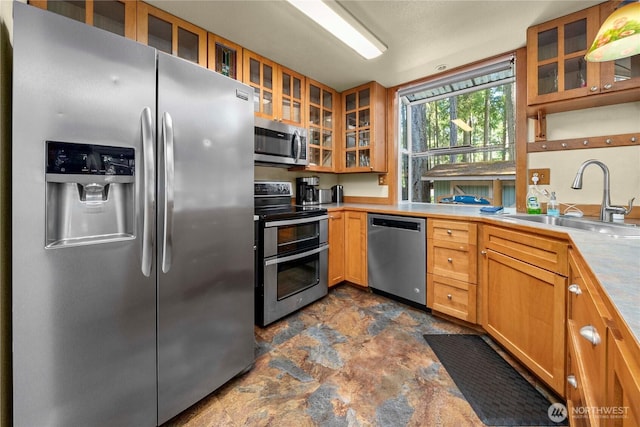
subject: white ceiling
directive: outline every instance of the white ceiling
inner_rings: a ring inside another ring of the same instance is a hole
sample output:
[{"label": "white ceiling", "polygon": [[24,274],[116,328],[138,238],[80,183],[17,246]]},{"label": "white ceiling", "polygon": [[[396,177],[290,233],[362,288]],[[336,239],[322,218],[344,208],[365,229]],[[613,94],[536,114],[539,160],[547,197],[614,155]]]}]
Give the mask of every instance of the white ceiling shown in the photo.
[{"label": "white ceiling", "polygon": [[340,91],[371,81],[377,81],[386,88],[437,73],[436,68],[440,63],[452,68],[513,50],[526,45],[526,28],[602,2],[587,0],[446,0],[374,1],[352,0],[339,1],[342,5],[389,48],[380,57],[367,61],[326,32],[293,7],[281,0],[265,0],[259,1],[147,0],[153,5],[245,47],[276,62]]}]

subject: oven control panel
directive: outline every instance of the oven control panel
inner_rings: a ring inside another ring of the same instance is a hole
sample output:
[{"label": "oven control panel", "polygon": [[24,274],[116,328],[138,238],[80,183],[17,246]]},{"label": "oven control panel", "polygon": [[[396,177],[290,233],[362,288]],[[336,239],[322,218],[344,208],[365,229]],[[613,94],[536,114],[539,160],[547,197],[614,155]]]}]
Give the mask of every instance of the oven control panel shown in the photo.
[{"label": "oven control panel", "polygon": [[292,186],[291,182],[283,181],[255,181],[254,184],[254,195],[259,197],[270,196],[292,196]]}]

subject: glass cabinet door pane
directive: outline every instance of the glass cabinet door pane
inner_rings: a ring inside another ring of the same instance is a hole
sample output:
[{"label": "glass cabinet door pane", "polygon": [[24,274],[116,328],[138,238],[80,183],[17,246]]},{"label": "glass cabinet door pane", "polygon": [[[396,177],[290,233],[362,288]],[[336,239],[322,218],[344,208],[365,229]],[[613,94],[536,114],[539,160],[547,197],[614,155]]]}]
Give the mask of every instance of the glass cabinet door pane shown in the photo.
[{"label": "glass cabinet door pane", "polygon": [[250,76],[250,81],[252,84],[259,85],[261,84],[260,77],[260,65],[259,61],[256,60],[251,58],[249,62]]},{"label": "glass cabinet door pane", "polygon": [[290,119],[297,123],[301,123],[302,121],[302,117],[301,119],[302,114],[301,103],[294,100],[293,105],[293,112],[292,110],[293,115]]},{"label": "glass cabinet door pane", "polygon": [[586,64],[585,60],[581,57],[577,57],[565,61],[564,90],[579,88],[582,87],[586,87],[586,82],[585,78],[586,74]]},{"label": "glass cabinet door pane", "polygon": [[365,89],[358,92],[359,96],[358,105],[359,108],[365,107],[370,105],[370,93],[369,89]]},{"label": "glass cabinet door pane", "polygon": [[273,71],[271,66],[265,64],[264,66],[263,64],[263,81],[262,85],[266,88],[268,89],[272,89],[273,87]]},{"label": "glass cabinet door pane", "polygon": [[232,78],[237,78],[237,52],[233,49],[227,47],[219,43],[215,43],[215,70],[219,73]]},{"label": "glass cabinet door pane", "polygon": [[370,166],[370,161],[369,150],[360,150],[358,153],[359,158],[358,161],[358,165],[362,167],[366,167]]},{"label": "glass cabinet door pane", "polygon": [[354,132],[347,132],[346,135],[346,147],[349,148],[354,148],[356,145],[356,133]]},{"label": "glass cabinet door pane", "polygon": [[332,131],[326,130],[324,130],[322,134],[322,146],[324,147],[331,148],[332,146]]},{"label": "glass cabinet door pane", "polygon": [[324,150],[322,156],[322,166],[325,167],[332,167],[332,152],[327,150]]},{"label": "glass cabinet door pane", "polygon": [[254,98],[253,96],[254,102],[254,112],[260,112],[260,108],[261,102],[260,103],[261,95],[261,89],[257,87],[253,87],[254,91]]},{"label": "glass cabinet door pane", "polygon": [[320,105],[320,101],[321,97],[320,98],[321,89],[311,84],[309,88],[309,99],[311,103],[315,104]]},{"label": "glass cabinet door pane", "polygon": [[353,152],[348,152],[346,153],[345,162],[346,160],[345,164],[347,168],[351,168],[356,167],[356,153],[352,151]]},{"label": "glass cabinet door pane", "polygon": [[325,92],[327,91],[323,92],[323,107],[328,109],[332,109],[332,93],[330,92]]},{"label": "glass cabinet door pane", "polygon": [[348,111],[355,110],[357,106],[356,101],[356,95],[354,92],[353,94],[349,94],[346,96],[345,109]]},{"label": "glass cabinet door pane", "polygon": [[182,28],[178,28],[178,52],[177,56],[190,61],[198,63],[198,45],[199,37],[195,34]]},{"label": "glass cabinet door pane", "polygon": [[263,113],[267,114],[268,115],[272,115],[273,113],[273,96],[271,92],[265,91],[263,93]]},{"label": "glass cabinet door pane", "polygon": [[316,165],[320,165],[320,149],[316,147],[309,147],[309,160],[310,164]]},{"label": "glass cabinet door pane", "polygon": [[640,78],[640,54],[629,57],[615,60],[614,75],[614,81],[622,81],[627,80],[633,78]]},{"label": "glass cabinet door pane", "polygon": [[151,15],[148,15],[148,44],[153,47],[165,53],[172,54],[172,24],[168,22]]},{"label": "glass cabinet door pane", "polygon": [[333,128],[332,117],[332,111],[328,110],[323,110],[323,121],[322,125],[327,128]]},{"label": "glass cabinet door pane", "polygon": [[370,125],[370,110],[368,109],[364,109],[366,110],[361,110],[358,115],[359,120],[358,122],[358,126],[361,127],[365,127]]},{"label": "glass cabinet door pane", "polygon": [[564,28],[564,53],[568,54],[585,50],[587,49],[587,41],[586,32],[587,24],[586,18],[581,20],[567,24]]},{"label": "glass cabinet door pane", "polygon": [[557,57],[558,55],[558,29],[553,27],[552,29],[538,33],[538,61],[541,61]]},{"label": "glass cabinet door pane", "polygon": [[291,105],[291,101],[287,98],[283,98],[282,101],[282,107],[281,112],[283,120],[284,119],[289,120],[292,118]]},{"label": "glass cabinet door pane", "polygon": [[123,36],[125,35],[125,4],[118,1],[94,1],[94,7],[93,18],[94,26],[111,32]]},{"label": "glass cabinet door pane", "polygon": [[370,134],[368,130],[364,130],[366,131],[360,131],[358,137],[358,145],[361,147],[365,147],[370,145]]},{"label": "glass cabinet door pane", "polygon": [[84,23],[86,22],[86,3],[84,0],[80,1],[65,0],[55,1],[49,0],[47,3],[47,9],[50,11],[67,17]]},{"label": "glass cabinet door pane", "polygon": [[309,136],[310,140],[309,143],[313,145],[320,145],[320,131],[316,128],[311,127],[309,130]]},{"label": "glass cabinet door pane", "polygon": [[301,91],[302,84],[300,79],[294,77],[293,80],[293,97],[297,99],[301,99],[302,98]]},{"label": "glass cabinet door pane", "polygon": [[320,108],[312,105],[309,108],[309,124],[319,126],[320,124]]},{"label": "glass cabinet door pane", "polygon": [[356,112],[351,112],[353,113],[348,113],[346,116],[346,124],[345,122],[346,129],[355,129],[356,125]]},{"label": "glass cabinet door pane", "polygon": [[558,70],[557,63],[553,63],[545,65],[538,67],[538,93],[539,95],[557,92],[558,88],[558,84],[557,80],[558,76]]},{"label": "glass cabinet door pane", "polygon": [[291,94],[291,76],[283,72],[282,77],[282,93],[285,95],[290,96]]}]

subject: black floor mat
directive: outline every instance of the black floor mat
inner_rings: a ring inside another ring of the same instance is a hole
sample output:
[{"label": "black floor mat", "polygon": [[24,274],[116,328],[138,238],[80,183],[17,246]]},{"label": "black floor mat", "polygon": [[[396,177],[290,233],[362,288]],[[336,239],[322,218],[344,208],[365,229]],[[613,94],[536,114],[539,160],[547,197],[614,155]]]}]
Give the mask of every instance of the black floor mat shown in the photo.
[{"label": "black floor mat", "polygon": [[440,361],[480,419],[488,426],[555,426],[568,425],[566,419],[558,423],[552,421],[547,413],[551,403],[478,335],[443,334],[441,335],[423,335]]}]

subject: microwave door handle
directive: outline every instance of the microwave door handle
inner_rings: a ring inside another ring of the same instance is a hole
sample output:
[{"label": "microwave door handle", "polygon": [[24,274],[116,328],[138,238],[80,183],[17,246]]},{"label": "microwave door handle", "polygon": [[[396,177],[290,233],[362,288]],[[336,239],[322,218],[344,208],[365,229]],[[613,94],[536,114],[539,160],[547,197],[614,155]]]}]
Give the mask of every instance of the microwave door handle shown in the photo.
[{"label": "microwave door handle", "polygon": [[300,159],[301,155],[302,145],[301,138],[298,131],[296,129],[294,132],[294,137],[293,141],[297,144],[297,153],[295,157],[294,163],[296,163],[297,164]]},{"label": "microwave door handle", "polygon": [[172,242],[174,199],[174,135],[172,119],[169,113],[165,112],[162,118],[162,138],[164,153],[164,182],[165,194],[163,207],[164,211],[162,258],[162,270],[165,274],[170,270],[172,261]]},{"label": "microwave door handle", "polygon": [[144,276],[150,277],[152,267],[154,239],[153,228],[155,213],[154,209],[155,205],[155,174],[154,165],[152,115],[150,107],[145,107],[141,114],[141,128],[143,171],[142,177],[143,181],[141,186],[143,210],[142,208],[143,224],[142,223],[141,270]]}]

